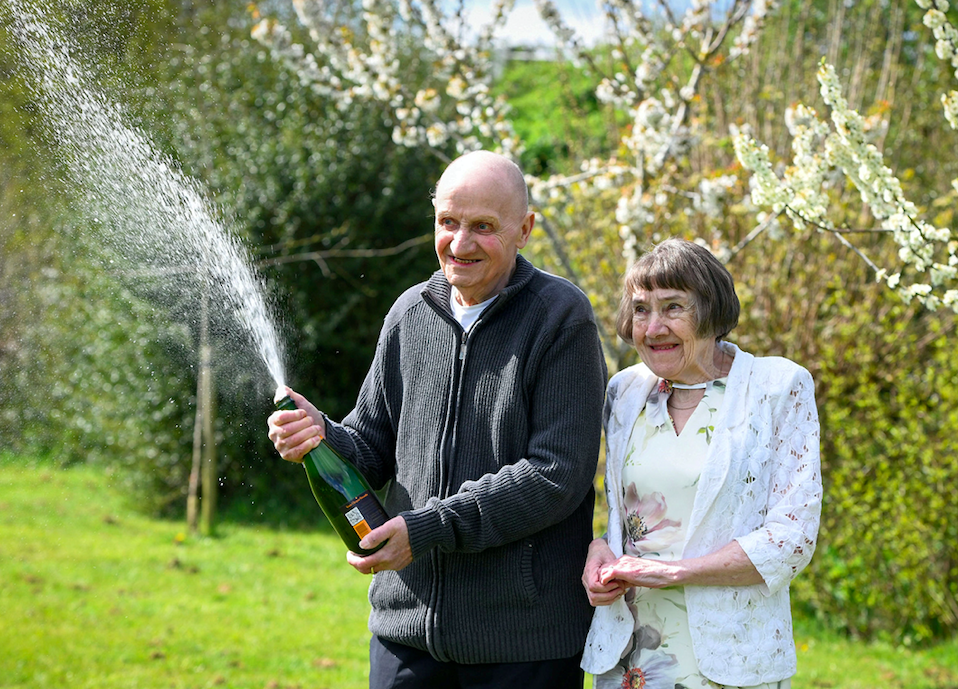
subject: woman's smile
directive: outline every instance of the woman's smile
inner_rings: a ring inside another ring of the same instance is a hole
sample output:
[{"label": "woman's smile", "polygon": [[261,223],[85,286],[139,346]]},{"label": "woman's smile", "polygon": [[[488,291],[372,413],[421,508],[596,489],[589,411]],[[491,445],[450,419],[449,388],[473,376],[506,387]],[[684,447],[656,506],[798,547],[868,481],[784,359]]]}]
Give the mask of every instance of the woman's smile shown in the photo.
[{"label": "woman's smile", "polygon": [[703,338],[698,335],[693,296],[684,291],[674,289],[659,288],[651,290],[638,289],[633,296],[633,341],[642,360],[656,375],[678,383],[692,384],[712,379],[715,371],[714,358],[716,350],[714,338]]}]

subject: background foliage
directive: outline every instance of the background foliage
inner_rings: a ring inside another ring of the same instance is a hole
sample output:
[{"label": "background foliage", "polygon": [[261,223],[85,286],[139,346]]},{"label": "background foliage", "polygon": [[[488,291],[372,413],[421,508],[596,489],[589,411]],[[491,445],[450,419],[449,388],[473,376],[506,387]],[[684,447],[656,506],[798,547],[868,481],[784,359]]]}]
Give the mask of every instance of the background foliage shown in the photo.
[{"label": "background foliage", "polygon": [[[780,223],[756,239],[747,182],[730,146],[731,125],[748,123],[770,147],[776,165],[791,159],[783,112],[798,99],[821,109],[814,75],[822,55],[839,68],[852,105],[873,119],[872,139],[892,160],[910,196],[938,226],[954,224],[955,193],[947,183],[958,175],[955,133],[943,130],[937,98],[951,77],[935,57],[917,6],[905,1],[782,2],[748,57],[706,64],[709,78],[691,105],[688,140],[663,173],[672,186],[654,202],[645,244],[674,233],[716,244],[716,226],[735,249],[727,259],[743,304],[742,323],[730,338],[755,354],[788,356],[810,369],[817,380],[826,496],[819,552],[795,585],[796,603],[826,624],[849,633],[915,643],[958,630],[958,535],[948,517],[955,511],[958,358],[954,357],[954,316],[904,304],[873,279],[858,256],[821,233]],[[288,351],[289,382],[337,418],[347,413],[367,367],[385,311],[398,294],[433,271],[428,195],[443,162],[430,151],[393,144],[388,111],[365,101],[342,113],[249,39],[253,18],[247,8],[226,1],[147,1],[67,4],[90,65],[156,144],[209,190],[267,279]],[[135,500],[149,511],[182,514],[192,434],[197,330],[196,305],[160,299],[158,284],[108,269],[94,233],[71,212],[71,195],[18,74],[16,50],[0,12],[0,409],[0,433],[7,448],[56,454],[60,461],[118,464]],[[262,430],[273,392],[259,365],[231,340],[227,327],[214,334],[223,499],[235,518],[303,522],[317,514],[297,468],[278,465]],[[521,161],[531,174],[574,173],[583,160],[608,153],[629,123],[594,97],[594,67],[558,61],[512,61],[505,55],[495,87],[511,103],[514,128],[527,145]],[[546,209],[527,253],[537,265],[573,278],[589,295],[607,336],[610,370],[634,363],[635,353],[610,336],[624,262],[615,211],[620,191],[576,189]],[[837,182],[831,191],[840,226],[867,227],[869,214],[849,188]],[[882,236],[861,233],[855,241],[869,256],[894,261],[894,249]],[[403,62],[412,81],[429,69],[428,58],[409,40]],[[425,235],[425,241],[393,255],[374,255]],[[563,257],[542,230],[546,221],[562,239]],[[693,67],[677,58],[674,89]],[[611,64],[613,54],[598,50],[595,64]]]},{"label": "background foliage", "polygon": [[[251,247],[270,288],[287,349],[289,383],[339,417],[347,412],[370,359],[385,311],[402,290],[434,269],[429,241],[382,259],[374,254],[429,232],[429,195],[440,163],[434,156],[392,145],[381,111],[359,108],[346,119],[327,117],[328,101],[300,85],[248,40],[252,17],[233,3],[157,3],[133,17],[108,4],[102,11],[73,7],[75,35],[94,37],[87,60],[127,110],[132,125],[141,127],[160,151],[173,156],[227,214],[228,230]],[[9,138],[10,179],[3,191],[31,213],[25,223],[12,216],[3,234],[4,284],[12,297],[3,310],[6,322],[2,363],[5,433],[12,446],[57,453],[63,461],[119,461],[127,466],[133,499],[150,510],[177,515],[183,509],[192,442],[199,308],[174,281],[111,267],[95,228],[71,215],[71,188],[61,178],[41,126],[30,125],[29,91],[19,82],[11,36],[3,36],[8,67],[2,88],[22,103],[10,99]],[[224,502],[237,516],[278,521],[316,519],[315,507],[296,467],[279,465],[263,431],[275,387],[236,332],[237,325],[224,318],[213,331],[219,465]],[[32,199],[15,196],[17,186],[31,189]],[[313,260],[289,259],[308,252],[317,254]],[[304,506],[301,514],[289,513],[288,504]],[[356,249],[370,256],[336,256]],[[31,285],[31,291],[15,290],[17,281]],[[146,15],[165,19],[155,25]]]}]

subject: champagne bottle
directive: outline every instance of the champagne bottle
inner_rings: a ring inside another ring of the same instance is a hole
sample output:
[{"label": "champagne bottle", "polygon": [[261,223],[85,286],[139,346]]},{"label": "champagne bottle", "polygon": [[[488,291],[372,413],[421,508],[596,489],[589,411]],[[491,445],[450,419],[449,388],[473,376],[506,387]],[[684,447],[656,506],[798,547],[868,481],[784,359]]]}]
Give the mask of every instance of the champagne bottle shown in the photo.
[{"label": "champagne bottle", "polygon": [[[375,552],[386,543],[381,543],[372,550],[360,548],[359,542],[367,533],[385,523],[389,518],[376,495],[360,472],[322,439],[319,445],[308,453],[303,459],[308,481],[314,496],[325,515],[348,549],[360,555],[368,555]],[[276,403],[277,409],[284,410],[298,409],[295,403],[289,396],[285,396]]]}]

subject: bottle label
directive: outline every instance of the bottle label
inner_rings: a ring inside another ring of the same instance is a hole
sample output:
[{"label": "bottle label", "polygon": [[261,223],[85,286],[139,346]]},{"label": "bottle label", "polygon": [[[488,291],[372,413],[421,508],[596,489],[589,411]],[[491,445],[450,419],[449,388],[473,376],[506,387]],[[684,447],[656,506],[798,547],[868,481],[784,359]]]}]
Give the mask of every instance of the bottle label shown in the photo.
[{"label": "bottle label", "polygon": [[387,521],[388,517],[379,505],[375,496],[368,492],[364,492],[342,508],[346,518],[360,539],[373,530]]}]

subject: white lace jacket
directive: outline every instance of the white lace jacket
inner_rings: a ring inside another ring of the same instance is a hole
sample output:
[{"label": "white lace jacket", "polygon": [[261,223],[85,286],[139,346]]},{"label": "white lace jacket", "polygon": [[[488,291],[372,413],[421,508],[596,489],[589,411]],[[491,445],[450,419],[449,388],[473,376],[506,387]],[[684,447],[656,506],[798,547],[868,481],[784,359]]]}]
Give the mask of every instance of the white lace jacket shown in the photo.
[{"label": "white lace jacket", "polygon": [[[788,590],[789,582],[808,564],[816,545],[822,498],[819,447],[819,425],[812,378],[806,369],[779,357],[757,358],[728,343],[719,344],[735,355],[722,407],[695,499],[683,551],[684,558],[710,554],[736,539],[765,581],[755,586],[690,586],[684,589],[694,651],[701,673],[712,681],[733,686],[746,686],[785,679],[795,674],[796,662]],[[609,381],[604,418],[607,448],[606,489],[610,503],[608,541],[615,555],[622,556],[622,464],[635,420],[658,379],[642,364],[621,371]],[[612,605],[596,607],[582,663],[585,670],[599,675],[617,663],[633,632],[634,620],[622,598]]]}]

